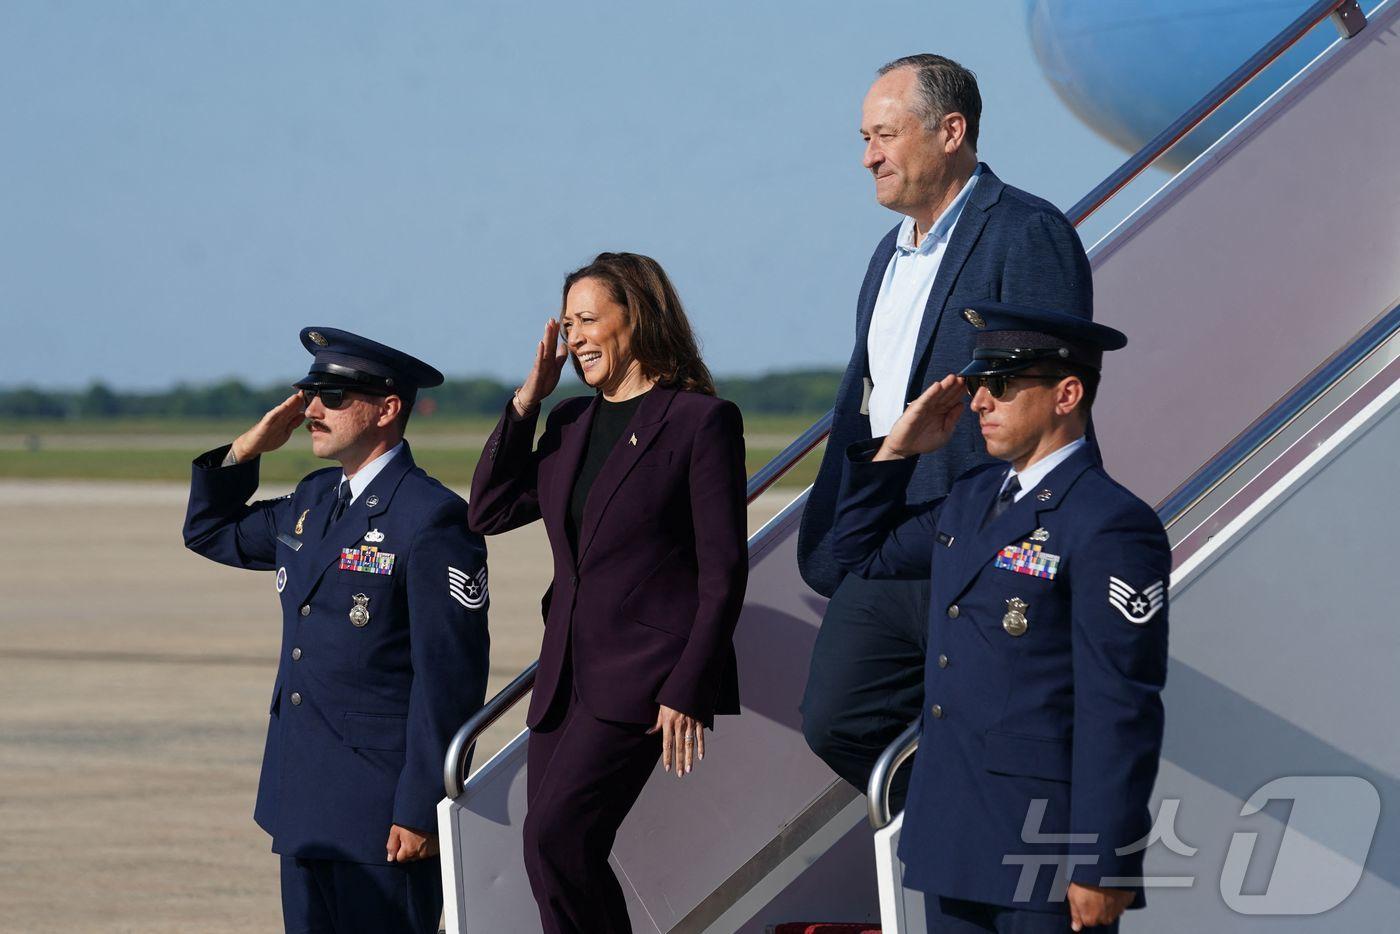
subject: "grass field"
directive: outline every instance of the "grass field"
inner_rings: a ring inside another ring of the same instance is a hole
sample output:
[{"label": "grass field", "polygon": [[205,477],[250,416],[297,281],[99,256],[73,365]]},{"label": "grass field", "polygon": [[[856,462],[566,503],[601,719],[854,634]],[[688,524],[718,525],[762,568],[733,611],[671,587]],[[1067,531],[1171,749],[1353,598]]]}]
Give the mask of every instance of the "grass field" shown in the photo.
[{"label": "grass field", "polygon": [[[75,421],[0,421],[0,478],[188,482],[191,457],[230,440],[247,427],[246,420],[115,419]],[[469,483],[482,443],[494,425],[494,419],[415,419],[408,432],[417,462],[433,476],[462,491]],[[745,420],[749,473],[758,470],[815,420],[803,417],[751,416]],[[314,457],[305,438],[295,437],[285,448],[264,458],[261,477],[265,482],[290,484],[327,463]],[[784,486],[804,486],[814,479],[820,456],[820,447],[779,482]]]}]

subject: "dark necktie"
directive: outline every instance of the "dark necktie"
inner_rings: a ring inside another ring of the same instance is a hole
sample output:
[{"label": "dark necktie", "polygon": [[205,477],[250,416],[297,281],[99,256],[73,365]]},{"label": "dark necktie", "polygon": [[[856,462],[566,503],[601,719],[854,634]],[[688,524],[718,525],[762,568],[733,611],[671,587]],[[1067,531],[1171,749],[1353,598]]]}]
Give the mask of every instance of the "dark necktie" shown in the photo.
[{"label": "dark necktie", "polygon": [[330,517],[328,528],[336,523],[344,513],[350,504],[351,500],[351,493],[349,481],[342,481],[339,486],[337,500]]},{"label": "dark necktie", "polygon": [[984,525],[992,523],[1004,513],[1015,501],[1016,494],[1021,490],[1019,479],[1013,475],[993,504]]}]

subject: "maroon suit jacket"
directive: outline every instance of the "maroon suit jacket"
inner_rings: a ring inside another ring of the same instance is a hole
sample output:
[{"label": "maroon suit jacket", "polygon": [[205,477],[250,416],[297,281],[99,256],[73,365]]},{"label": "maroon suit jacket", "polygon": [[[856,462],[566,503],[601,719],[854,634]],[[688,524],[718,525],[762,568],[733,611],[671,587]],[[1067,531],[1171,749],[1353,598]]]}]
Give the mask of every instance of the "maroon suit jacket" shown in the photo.
[{"label": "maroon suit jacket", "polygon": [[521,419],[510,404],[487,443],[472,480],[469,525],[482,535],[504,532],[543,518],[553,552],[554,580],[541,602],[546,628],[527,723],[536,727],[554,702],[572,638],[572,672],[579,698],[595,717],[634,723],[653,723],[660,703],[712,725],[713,715],[739,712],[733,633],[742,605],[747,581],[746,488],[742,418],[735,404],[703,394],[658,386],[647,392],[622,440],[610,454],[588,494],[575,555],[565,530],[566,513],[599,397],[575,397],[557,404],[536,447],[536,413]]}]

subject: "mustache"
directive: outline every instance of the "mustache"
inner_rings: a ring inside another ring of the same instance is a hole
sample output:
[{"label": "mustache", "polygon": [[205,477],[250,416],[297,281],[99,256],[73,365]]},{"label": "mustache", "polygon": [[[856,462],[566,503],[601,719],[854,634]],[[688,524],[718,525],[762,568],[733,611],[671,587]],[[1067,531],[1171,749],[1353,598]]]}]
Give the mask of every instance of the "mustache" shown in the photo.
[{"label": "mustache", "polygon": [[329,430],[325,423],[317,420],[308,419],[305,427],[308,432],[325,431],[329,431]]}]

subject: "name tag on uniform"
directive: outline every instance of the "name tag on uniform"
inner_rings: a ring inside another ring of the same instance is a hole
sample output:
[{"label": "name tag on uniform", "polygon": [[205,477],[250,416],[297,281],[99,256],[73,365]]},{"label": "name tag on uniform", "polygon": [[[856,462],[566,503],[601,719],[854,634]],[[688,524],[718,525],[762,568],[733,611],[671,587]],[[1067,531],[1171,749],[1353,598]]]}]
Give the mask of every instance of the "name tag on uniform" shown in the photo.
[{"label": "name tag on uniform", "polygon": [[301,549],[303,542],[286,533],[278,533],[277,538],[279,541],[296,551]]},{"label": "name tag on uniform", "polygon": [[936,535],[938,543],[946,547],[951,547],[954,542],[954,536],[948,534],[939,530]]},{"label": "name tag on uniform", "polygon": [[994,563],[994,567],[1045,579],[1053,580],[1057,572],[1061,557],[1044,551],[1042,546],[1026,540],[1019,545],[1006,545],[998,554]]},{"label": "name tag on uniform", "polygon": [[378,548],[373,546],[343,548],[338,569],[367,573],[387,575],[392,574],[395,557],[392,553],[380,552]]}]

